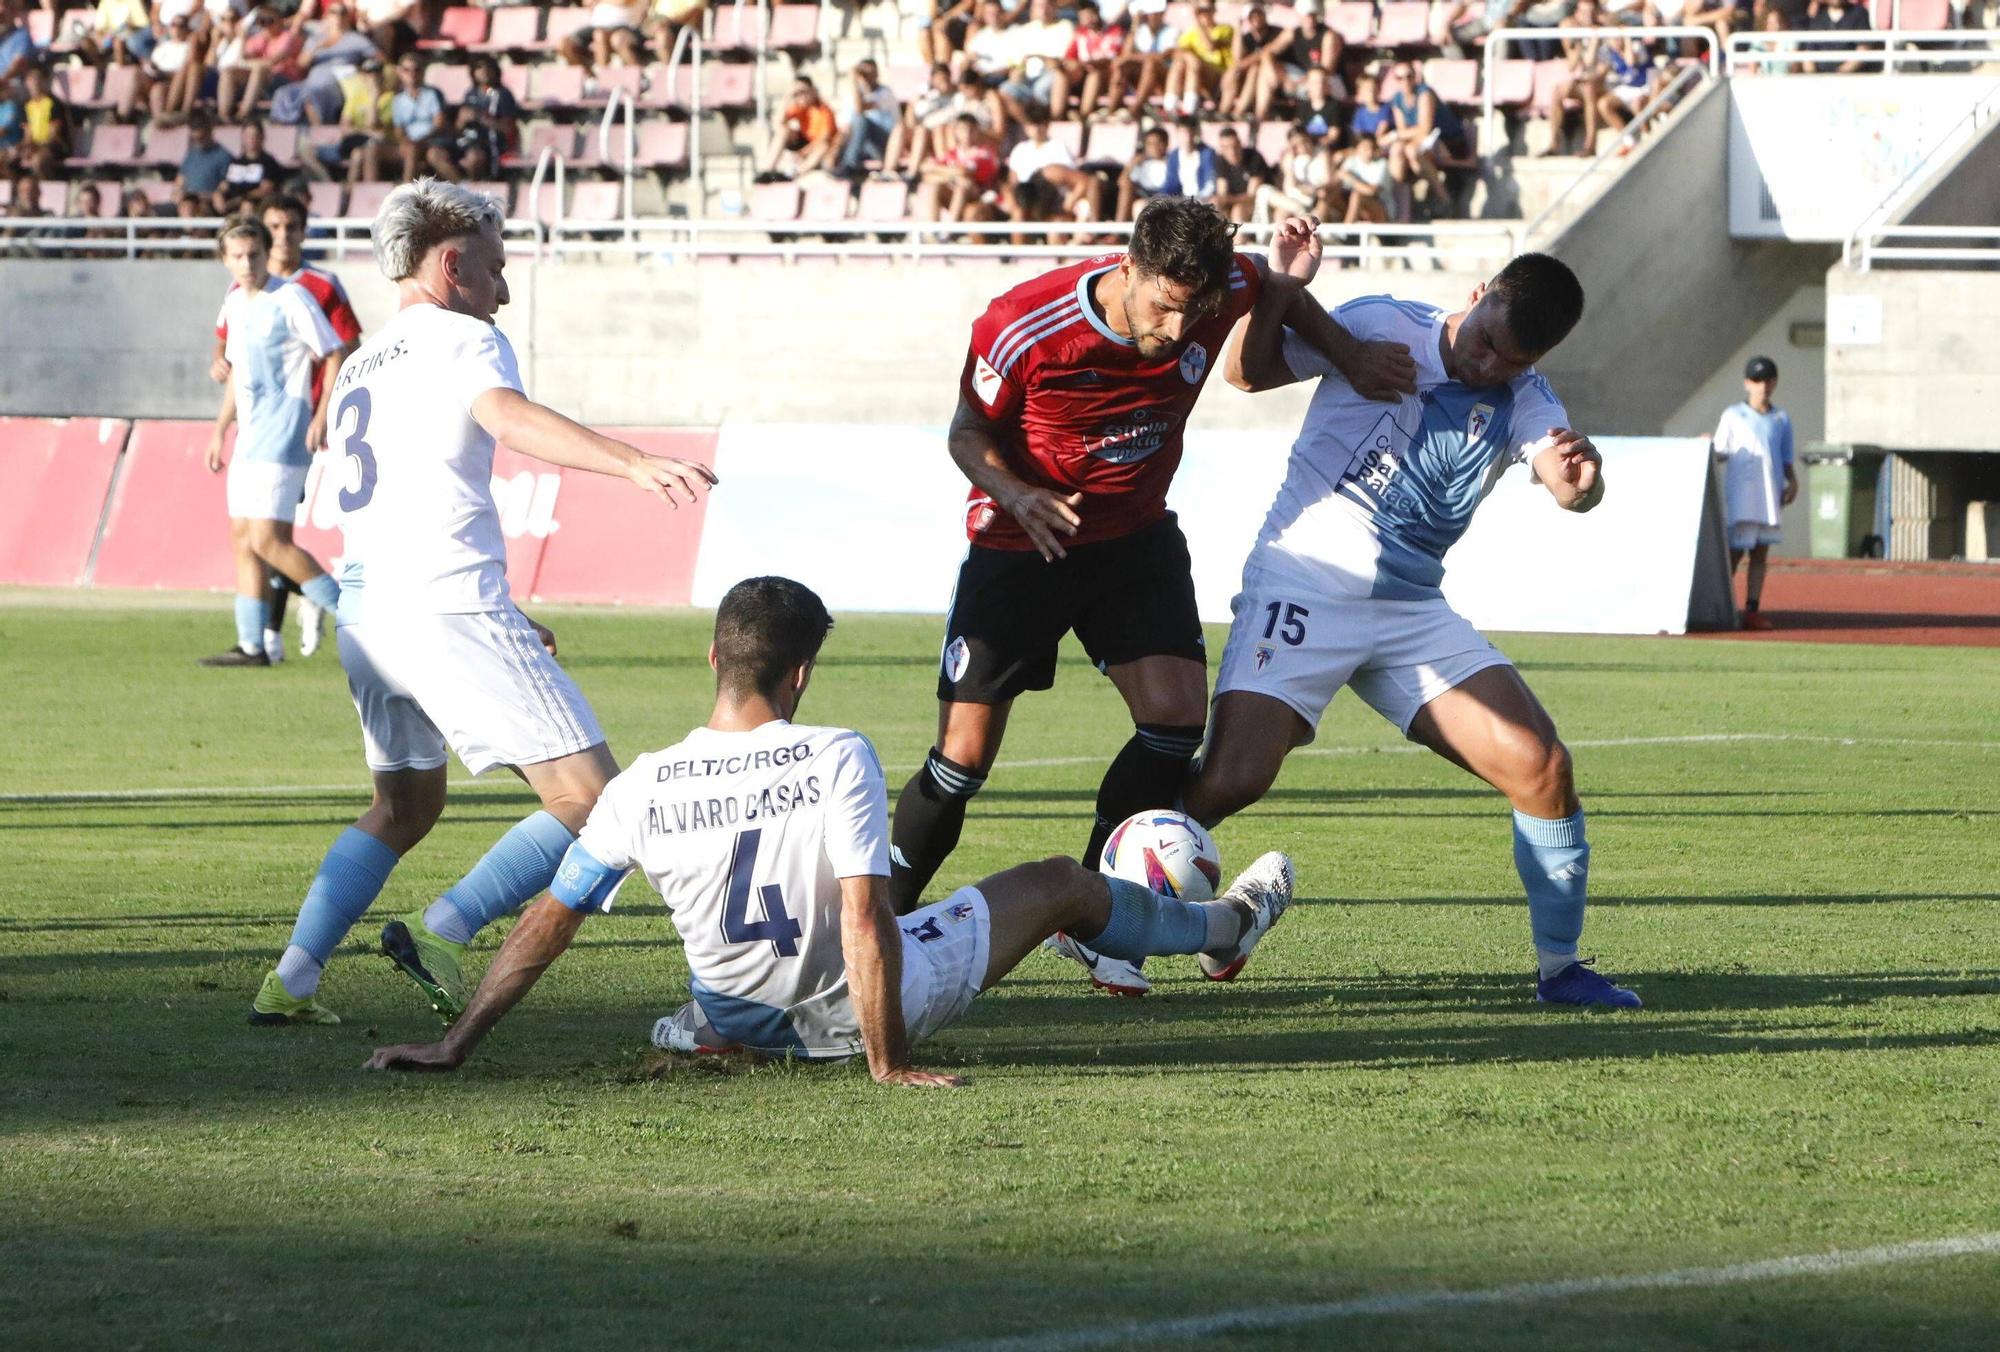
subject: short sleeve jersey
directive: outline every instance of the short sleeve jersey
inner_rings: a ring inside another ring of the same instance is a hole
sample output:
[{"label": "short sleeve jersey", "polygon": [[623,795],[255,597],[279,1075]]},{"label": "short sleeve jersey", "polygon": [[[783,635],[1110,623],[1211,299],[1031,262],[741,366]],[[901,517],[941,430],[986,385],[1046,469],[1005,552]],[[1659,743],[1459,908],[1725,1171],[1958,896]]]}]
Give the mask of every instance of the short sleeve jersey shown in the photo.
[{"label": "short sleeve jersey", "polygon": [[313,390],[318,361],[341,346],[321,310],[303,288],[274,276],[254,295],[237,288],[226,294],[218,327],[228,329],[224,353],[231,366],[238,429],[235,455],[247,461],[303,465],[310,461],[305,438],[315,408]]},{"label": "short sleeve jersey", "polygon": [[[343,347],[357,342],[361,335],[361,327],[343,286],[334,275],[308,265],[304,265],[284,279],[303,287],[319,307]],[[226,354],[228,334],[227,309],[226,304],[217,319],[216,337],[224,342]],[[315,409],[320,396],[322,369],[316,364],[313,369],[311,396]]]},{"label": "short sleeve jersey", "polygon": [[[1125,536],[1165,517],[1167,489],[1181,458],[1185,424],[1236,320],[1249,311],[1261,290],[1261,275],[1250,257],[1237,253],[1230,268],[1225,299],[1216,312],[1190,327],[1181,349],[1158,359],[1143,357],[1132,340],[1117,335],[1098,311],[1091,293],[1095,282],[1118,265],[1121,255],[1103,256],[1044,274],[999,297],[975,323],[961,381],[961,396],[1000,427],[1000,443],[1010,470],[1030,484],[1084,496],[1079,532],[1066,543],[1080,545]],[[967,500],[968,538],[982,547],[1022,551],[1035,547],[1020,527],[975,486]]]},{"label": "short sleeve jersey", "polygon": [[344,622],[389,612],[466,613],[503,609],[511,603],[505,573],[505,543],[491,485],[495,441],[472,416],[472,403],[490,389],[523,389],[515,354],[505,335],[491,323],[430,305],[405,307],[341,366],[328,418],[329,451],[339,458],[328,470],[339,484],[345,542],[341,617]]},{"label": "short sleeve jersey", "polygon": [[1793,462],[1793,433],[1788,413],[1774,406],[1768,413],[1758,414],[1744,401],[1725,409],[1713,439],[1714,449],[1724,456],[1725,501],[1730,522],[1776,526],[1780,524],[1784,475]]},{"label": "short sleeve jersey", "polygon": [[1435,307],[1378,295],[1351,300],[1331,313],[1356,339],[1406,343],[1417,365],[1417,392],[1394,403],[1367,400],[1336,375],[1326,357],[1287,331],[1284,358],[1295,376],[1320,380],[1288,461],[1286,475],[1258,540],[1262,564],[1332,594],[1420,600],[1440,595],[1445,555],[1469,527],[1473,512],[1508,467],[1532,458],[1553,431],[1567,425],[1567,414],[1546,381],[1531,369],[1502,387],[1470,387],[1447,376],[1440,352],[1445,313]]},{"label": "short sleeve jersey", "polygon": [[841,942],[841,878],[889,875],[887,797],[883,772],[873,746],[856,731],[773,721],[746,733],[698,729],[674,747],[640,757],[607,786],[559,868],[552,889],[558,900],[578,910],[609,909],[625,876],[636,868],[660,892],[683,943],[695,998],[717,1032],[749,1048],[843,1057],[860,1050],[859,1027],[851,1005]]}]

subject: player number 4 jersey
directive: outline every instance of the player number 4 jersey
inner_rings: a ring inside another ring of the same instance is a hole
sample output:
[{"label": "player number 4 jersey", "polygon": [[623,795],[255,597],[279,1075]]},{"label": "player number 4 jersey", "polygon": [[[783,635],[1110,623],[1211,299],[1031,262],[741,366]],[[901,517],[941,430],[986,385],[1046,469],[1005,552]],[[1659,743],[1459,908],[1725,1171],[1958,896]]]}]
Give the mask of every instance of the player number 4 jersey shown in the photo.
[{"label": "player number 4 jersey", "polygon": [[1286,476],[1260,534],[1254,561],[1334,594],[1419,600],[1440,595],[1445,555],[1469,527],[1473,512],[1508,467],[1532,458],[1553,430],[1567,426],[1567,414],[1547,382],[1531,369],[1505,386],[1473,388],[1448,378],[1439,352],[1445,313],[1436,307],[1372,295],[1343,304],[1331,313],[1358,340],[1385,340],[1407,344],[1417,365],[1417,392],[1393,403],[1367,400],[1336,376],[1324,355],[1287,331],[1283,355],[1294,376],[1321,379],[1288,460]]},{"label": "player number 4 jersey", "polygon": [[841,878],[889,875],[886,784],[876,753],[866,738],[850,730],[773,721],[747,733],[697,729],[678,745],[639,758],[607,787],[557,874],[553,892],[574,909],[609,909],[625,874],[637,868],[661,895],[682,939],[695,997],[717,1032],[747,1047],[844,1056],[860,1050],[859,1028],[849,998],[841,940]]}]

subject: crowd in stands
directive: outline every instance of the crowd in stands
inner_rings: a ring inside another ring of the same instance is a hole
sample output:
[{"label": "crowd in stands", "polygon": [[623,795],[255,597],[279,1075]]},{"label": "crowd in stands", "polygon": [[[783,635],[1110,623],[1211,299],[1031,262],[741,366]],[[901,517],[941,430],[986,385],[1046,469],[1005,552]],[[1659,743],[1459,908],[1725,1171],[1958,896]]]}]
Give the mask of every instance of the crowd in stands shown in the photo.
[{"label": "crowd in stands", "polygon": [[[902,0],[923,65],[857,61],[826,91],[813,78],[816,25],[791,42],[798,80],[773,113],[759,180],[865,197],[871,184],[900,184],[907,213],[946,221],[1095,222],[1130,219],[1151,195],[1203,196],[1239,222],[1309,210],[1332,222],[1407,222],[1461,215],[1478,166],[1475,56],[1501,26],[1546,31],[1506,49],[1512,90],[1499,101],[1540,125],[1539,151],[1589,153],[1695,53],[1691,43],[1589,34],[1592,27],[1686,23],[1715,31],[1867,29],[1870,11],[1848,0],[1447,0],[1434,3],[1169,4],[1167,0]],[[615,90],[632,95],[646,124],[641,165],[666,172],[687,163],[687,90],[666,76],[685,29],[711,33],[711,65],[745,72],[718,101],[732,117],[749,113],[748,44],[716,38],[729,6],[707,15],[707,0],[476,7],[412,0],[0,0],[0,200],[10,215],[223,215],[295,187],[315,188],[315,210],[367,215],[391,183],[425,172],[507,193],[545,146],[566,147],[584,173],[610,170],[579,135]]]}]

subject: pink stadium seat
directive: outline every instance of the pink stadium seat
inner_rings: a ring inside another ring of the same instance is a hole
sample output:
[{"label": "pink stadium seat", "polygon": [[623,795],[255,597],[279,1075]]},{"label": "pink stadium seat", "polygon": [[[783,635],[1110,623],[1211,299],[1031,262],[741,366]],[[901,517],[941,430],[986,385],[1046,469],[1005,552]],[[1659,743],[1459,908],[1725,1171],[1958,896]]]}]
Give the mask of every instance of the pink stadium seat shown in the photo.
[{"label": "pink stadium seat", "polygon": [[757,221],[787,222],[798,220],[801,206],[801,190],[795,183],[768,183],[753,186],[750,199],[751,215]]},{"label": "pink stadium seat", "polygon": [[1393,1],[1382,5],[1372,45],[1379,48],[1392,48],[1429,45],[1429,4],[1404,0],[1400,2]]},{"label": "pink stadium seat", "polygon": [[763,20],[762,12],[753,4],[730,4],[713,10],[712,38],[708,44],[708,52],[731,52],[740,53],[755,52],[762,46]]},{"label": "pink stadium seat", "polygon": [[554,181],[545,179],[537,192],[531,194],[529,185],[523,185],[518,192],[514,217],[535,220],[549,225],[561,217],[560,203]]},{"label": "pink stadium seat", "polygon": [[850,185],[842,180],[817,176],[804,188],[802,219],[817,222],[843,221],[847,218],[852,193]]},{"label": "pink stadium seat", "polygon": [[477,48],[486,42],[489,26],[489,11],[471,6],[455,6],[444,10],[436,37],[419,41],[418,48],[428,50],[469,50]]},{"label": "pink stadium seat", "polygon": [[592,7],[588,5],[577,5],[549,9],[545,34],[539,46],[545,49],[552,49],[565,38],[575,33],[587,31],[590,27]]},{"label": "pink stadium seat", "polygon": [[85,66],[65,68],[54,71],[52,85],[54,94],[63,101],[75,106],[90,106],[99,84],[99,72],[94,68]]},{"label": "pink stadium seat", "polygon": [[883,81],[902,101],[907,102],[922,95],[929,88],[930,67],[920,64],[891,65],[883,73]]},{"label": "pink stadium seat", "polygon": [[138,160],[137,127],[105,123],[89,132],[83,154],[70,158],[67,162],[71,167],[106,166],[122,167],[134,165]]},{"label": "pink stadium seat", "polygon": [[385,182],[364,182],[354,186],[345,211],[351,217],[372,220],[378,213],[384,201],[397,184]]},{"label": "pink stadium seat", "polygon": [[289,166],[296,162],[300,128],[290,125],[268,124],[265,129],[265,139],[266,151],[282,165]]},{"label": "pink stadium seat", "polygon": [[1433,90],[1441,101],[1447,104],[1462,105],[1471,103],[1477,100],[1480,63],[1474,60],[1437,58],[1424,62],[1422,69],[1422,78]]},{"label": "pink stadium seat", "polygon": [[1374,5],[1366,0],[1345,0],[1327,6],[1326,23],[1348,46],[1365,46],[1369,41],[1375,22]]},{"label": "pink stadium seat", "polygon": [[36,8],[27,15],[27,26],[30,38],[36,47],[48,47],[54,36],[55,29],[54,22],[56,16],[48,11]]},{"label": "pink stadium seat", "polygon": [[90,95],[76,97],[71,101],[79,108],[101,110],[115,108],[120,100],[135,89],[138,75],[137,67],[113,65],[104,71],[102,81]]},{"label": "pink stadium seat", "polygon": [[1900,12],[1900,28],[1905,31],[1941,31],[1952,27],[1950,0],[1902,0]]},{"label": "pink stadium seat", "polygon": [[818,26],[820,10],[816,4],[780,4],[773,7],[770,12],[768,46],[772,49],[793,53],[815,51],[819,46]]},{"label": "pink stadium seat", "polygon": [[454,108],[463,103],[471,87],[471,74],[468,67],[440,64],[429,66],[425,75],[426,83],[436,90],[449,108]]},{"label": "pink stadium seat", "polygon": [[872,221],[899,221],[906,218],[909,210],[910,196],[909,186],[899,180],[872,180],[862,184],[856,215],[858,219]]},{"label": "pink stadium seat", "polygon": [[342,215],[343,193],[342,184],[318,181],[309,184],[307,202],[309,216],[316,218],[337,218]]},{"label": "pink stadium seat", "polygon": [[1870,0],[1868,7],[1870,28],[1877,31],[1893,29],[1895,25],[1895,9],[1897,0]]},{"label": "pink stadium seat", "polygon": [[535,49],[538,45],[543,10],[533,5],[517,5],[497,8],[490,12],[490,21],[486,38],[475,45],[474,50],[496,52]]},{"label": "pink stadium seat", "polygon": [[573,127],[544,124],[533,128],[525,134],[521,151],[518,155],[503,156],[503,160],[511,167],[532,168],[539,159],[544,148],[552,148],[566,160],[575,158],[577,130]]},{"label": "pink stadium seat", "polygon": [[556,108],[573,107],[583,102],[585,75],[580,67],[551,63],[544,63],[533,68],[532,98],[527,101],[527,106]]},{"label": "pink stadium seat", "polygon": [[1280,120],[1271,120],[1260,124],[1254,148],[1275,168],[1285,152],[1290,123]]},{"label": "pink stadium seat", "polygon": [[1122,167],[1136,151],[1138,130],[1135,124],[1127,122],[1094,123],[1089,130],[1086,163],[1114,163]]},{"label": "pink stadium seat", "polygon": [[510,63],[503,64],[501,72],[501,84],[511,92],[517,101],[525,106],[529,97],[532,69],[529,65]]},{"label": "pink stadium seat", "polygon": [[575,222],[613,222],[621,220],[623,215],[622,183],[614,181],[591,181],[577,184],[571,191],[569,206],[564,219]]},{"label": "pink stadium seat", "polygon": [[1569,74],[1566,60],[1558,58],[1533,63],[1532,80],[1531,111],[1538,115],[1547,116],[1554,111],[1557,98],[1557,91],[1563,88],[1568,80]]},{"label": "pink stadium seat", "polygon": [[587,85],[583,95],[584,101],[597,104],[608,102],[614,90],[621,90],[634,98],[635,102],[641,91],[643,72],[640,68],[629,66],[612,66],[599,70]]},{"label": "pink stadium seat", "polygon": [[234,155],[241,155],[243,129],[239,126],[217,126],[214,130],[215,140]]},{"label": "pink stadium seat", "polygon": [[657,169],[680,168],[687,164],[689,149],[689,128],[687,123],[655,118],[638,124],[635,163],[640,167]]},{"label": "pink stadium seat", "polygon": [[1496,104],[1506,107],[1515,107],[1528,103],[1532,98],[1534,87],[1534,61],[1502,59],[1496,62],[1494,70],[1493,93]]},{"label": "pink stadium seat", "polygon": [[1077,121],[1050,122],[1049,135],[1051,141],[1068,147],[1072,155],[1081,161],[1084,141],[1084,132],[1083,125]]},{"label": "pink stadium seat", "polygon": [[185,126],[172,128],[152,127],[147,136],[142,162],[170,167],[177,170],[186,155],[190,145],[190,133]]},{"label": "pink stadium seat", "polygon": [[38,195],[38,205],[45,214],[59,216],[66,214],[70,184],[60,181],[46,181],[39,184]]},{"label": "pink stadium seat", "polygon": [[704,67],[702,93],[704,110],[731,112],[747,111],[755,106],[755,67],[749,64],[710,63]]},{"label": "pink stadium seat", "polygon": [[509,203],[511,192],[511,185],[503,181],[466,181],[460,186],[493,198],[504,207]]},{"label": "pink stadium seat", "polygon": [[135,185],[158,211],[163,209],[170,210],[176,205],[177,195],[173,182],[165,179],[151,179]]}]

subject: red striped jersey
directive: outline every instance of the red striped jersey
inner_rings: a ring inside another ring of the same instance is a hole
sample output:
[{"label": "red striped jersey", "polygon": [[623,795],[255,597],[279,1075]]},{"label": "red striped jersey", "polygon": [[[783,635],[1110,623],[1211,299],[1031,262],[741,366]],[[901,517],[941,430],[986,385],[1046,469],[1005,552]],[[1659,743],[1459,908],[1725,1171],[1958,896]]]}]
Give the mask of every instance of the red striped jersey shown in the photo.
[{"label": "red striped jersey", "polygon": [[[1143,358],[1132,341],[1118,336],[1095,307],[1090,290],[1124,255],[1111,254],[1061,268],[1024,283],[996,299],[975,323],[961,381],[962,396],[1001,428],[1001,445],[1010,469],[1026,482],[1067,494],[1082,491],[1079,531],[1064,543],[1085,544],[1124,536],[1164,518],[1167,490],[1182,454],[1184,426],[1235,322],[1250,309],[1261,289],[1261,276],[1253,259],[1238,253],[1230,271],[1228,297],[1217,312],[1194,325],[1179,349],[1155,360]],[[965,507],[968,537],[982,547],[1023,551],[1035,547],[1020,527],[975,486]]]}]

